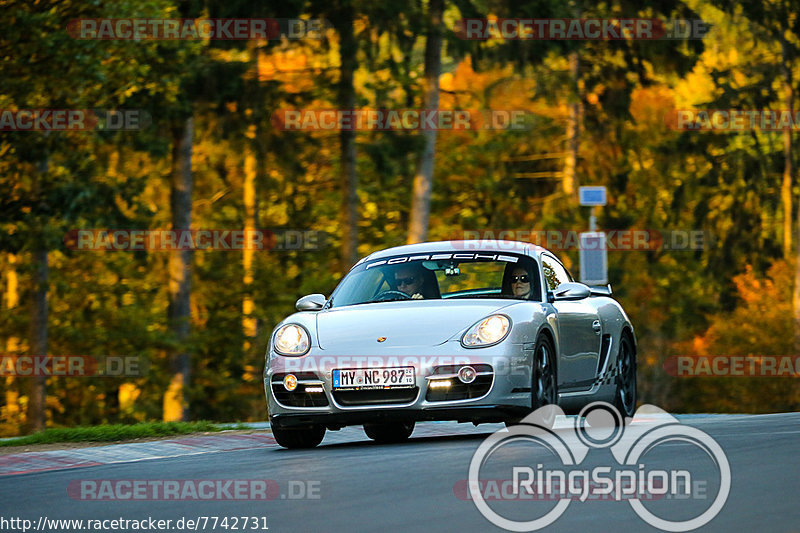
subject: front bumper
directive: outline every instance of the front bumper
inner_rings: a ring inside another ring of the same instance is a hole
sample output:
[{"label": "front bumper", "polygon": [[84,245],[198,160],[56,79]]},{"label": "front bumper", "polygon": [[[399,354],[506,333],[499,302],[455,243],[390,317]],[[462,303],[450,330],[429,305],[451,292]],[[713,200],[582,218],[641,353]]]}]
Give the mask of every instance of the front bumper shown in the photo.
[{"label": "front bumper", "polygon": [[[421,356],[419,348],[392,348],[380,355],[360,353],[354,349],[350,355],[332,355],[332,351],[314,348],[304,357],[284,357],[271,352],[265,369],[264,383],[271,423],[277,427],[284,427],[320,424],[332,429],[350,425],[391,421],[452,420],[464,422],[497,422],[531,411],[531,362],[534,345],[509,343],[480,349],[464,349],[458,341],[450,341],[427,351],[427,355]],[[333,388],[332,370],[354,368],[375,368],[414,367],[414,387],[342,392]],[[453,387],[446,393],[431,387],[431,383],[454,375],[460,367],[467,365],[477,369],[479,376],[473,384],[465,385],[452,377]],[[283,385],[283,377],[290,372],[298,379],[298,388],[290,394]],[[314,392],[305,393],[306,387]]]}]

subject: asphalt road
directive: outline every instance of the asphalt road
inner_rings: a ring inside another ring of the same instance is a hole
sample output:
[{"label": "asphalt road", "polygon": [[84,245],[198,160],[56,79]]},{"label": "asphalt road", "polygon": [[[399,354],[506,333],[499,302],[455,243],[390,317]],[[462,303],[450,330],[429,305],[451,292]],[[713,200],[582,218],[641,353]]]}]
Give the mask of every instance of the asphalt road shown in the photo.
[{"label": "asphalt road", "polygon": [[[440,423],[419,425],[409,442],[395,445],[377,445],[368,440],[358,426],[328,433],[322,445],[315,450],[288,451],[271,444],[263,448],[211,453],[0,477],[0,531],[22,531],[5,518],[27,518],[37,526],[39,519],[172,519],[171,531],[181,531],[173,525],[180,519],[212,518],[197,524],[197,531],[253,530],[251,521],[244,530],[241,518],[235,528],[232,518],[222,527],[222,517],[258,517],[258,530],[280,531],[498,531],[456,487],[464,485],[473,453],[487,436],[503,426],[496,425],[472,426]],[[699,531],[750,531],[783,532],[800,531],[800,413],[750,416],[680,416],[680,422],[708,433],[723,449],[731,467],[731,492],[721,512]],[[122,500],[102,501],[81,499],[79,488],[82,480],[196,480],[253,480],[269,480],[268,501],[195,500],[165,501]],[[574,501],[547,531],[658,531],[640,518],[626,501]],[[681,443],[666,443],[650,457],[650,466],[686,470],[713,478],[714,465],[704,453],[694,453]],[[504,451],[498,451],[487,464],[486,478],[508,479],[513,465],[546,463],[554,457],[545,450],[531,445],[510,446]],[[709,505],[714,496],[698,489],[689,500],[663,499],[651,503],[653,512],[667,519],[690,518],[695,510]],[[539,517],[551,502],[509,501],[492,503],[493,509],[512,518],[528,520]],[[614,460],[608,450],[592,450],[580,467],[613,466]],[[703,490],[711,494],[716,487],[712,481]],[[48,531],[76,529],[51,526]],[[114,530],[110,521],[104,531]]]}]

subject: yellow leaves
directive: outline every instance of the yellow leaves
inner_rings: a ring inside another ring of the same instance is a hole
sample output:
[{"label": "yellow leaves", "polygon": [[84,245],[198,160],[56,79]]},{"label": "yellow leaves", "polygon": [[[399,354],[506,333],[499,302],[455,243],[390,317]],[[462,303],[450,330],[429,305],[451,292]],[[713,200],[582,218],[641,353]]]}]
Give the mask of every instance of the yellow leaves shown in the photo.
[{"label": "yellow leaves", "polygon": [[179,373],[173,375],[172,379],[163,399],[163,422],[179,421],[183,419],[183,406],[182,402],[183,396],[183,375]]},{"label": "yellow leaves", "polygon": [[630,111],[637,129],[640,130],[654,130],[659,131],[666,128],[665,116],[675,109],[675,94],[672,88],[662,85],[647,87],[641,87],[634,89],[631,95]]},{"label": "yellow leaves", "polygon": [[506,67],[502,69],[493,69],[478,73],[473,69],[471,58],[469,56],[460,62],[452,74],[452,82],[449,82],[450,89],[447,90],[466,92],[478,95],[491,84],[502,78],[508,78],[513,75],[512,67]]},{"label": "yellow leaves", "polygon": [[734,70],[732,74],[733,75],[734,85],[737,87],[744,87],[748,83],[748,79],[746,75],[742,72],[738,70]]},{"label": "yellow leaves", "polygon": [[135,402],[142,392],[134,383],[124,383],[119,386],[118,393],[119,407],[122,412],[132,412]]},{"label": "yellow leaves", "polygon": [[312,65],[311,51],[304,48],[286,48],[276,50],[269,54],[258,54],[258,70],[259,82],[278,80],[283,81],[283,87],[287,92],[294,93],[311,90],[314,86],[315,79],[311,71],[321,67],[318,63],[323,59],[317,56]]},{"label": "yellow leaves", "polygon": [[439,80],[440,89],[443,91],[452,92],[455,90],[454,82],[454,78],[453,74],[448,72],[440,75]]},{"label": "yellow leaves", "polygon": [[289,266],[286,270],[286,277],[290,279],[292,279],[297,278],[300,274],[300,270],[299,266],[295,263],[293,263],[289,265]]},{"label": "yellow leaves", "polygon": [[676,83],[675,90],[676,104],[678,109],[690,108],[711,101],[717,96],[720,91],[716,86],[710,74],[710,68],[704,62],[699,62],[689,74],[683,79]]},{"label": "yellow leaves", "polygon": [[769,269],[766,276],[756,273],[751,265],[747,265],[744,273],[733,278],[740,301],[732,312],[714,316],[710,328],[702,335],[694,338],[691,344],[692,353],[698,355],[784,354],[791,350],[792,336],[792,291],[794,276],[792,265],[784,261],[777,261]]},{"label": "yellow leaves", "polygon": [[692,342],[692,353],[698,355],[704,355],[708,353],[708,347],[709,343],[707,338],[702,337],[695,337]]},{"label": "yellow leaves", "polygon": [[208,52],[211,58],[218,61],[227,62],[247,62],[249,59],[247,50],[232,48],[228,49],[210,48],[209,47]]},{"label": "yellow leaves", "polygon": [[376,219],[378,214],[378,206],[376,202],[369,201],[362,204],[362,216],[368,219]]}]

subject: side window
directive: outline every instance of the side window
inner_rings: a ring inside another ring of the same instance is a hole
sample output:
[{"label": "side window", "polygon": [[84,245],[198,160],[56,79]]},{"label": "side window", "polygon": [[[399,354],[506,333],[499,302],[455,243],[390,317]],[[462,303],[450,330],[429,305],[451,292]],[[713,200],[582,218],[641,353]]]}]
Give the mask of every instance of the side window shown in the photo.
[{"label": "side window", "polygon": [[561,284],[572,280],[562,265],[552,257],[544,255],[546,256],[542,256],[542,267],[548,290],[553,291]]}]

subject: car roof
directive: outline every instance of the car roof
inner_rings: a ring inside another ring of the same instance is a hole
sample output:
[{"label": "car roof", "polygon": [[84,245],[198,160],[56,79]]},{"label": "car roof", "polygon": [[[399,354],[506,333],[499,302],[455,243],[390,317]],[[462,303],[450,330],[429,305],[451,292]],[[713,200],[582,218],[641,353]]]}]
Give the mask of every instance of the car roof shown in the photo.
[{"label": "car roof", "polygon": [[407,254],[439,252],[468,252],[472,251],[517,253],[535,257],[548,250],[536,245],[525,242],[488,239],[486,240],[453,240],[421,243],[398,246],[375,252],[360,260],[357,265],[367,259],[371,260]]}]

